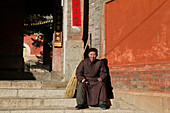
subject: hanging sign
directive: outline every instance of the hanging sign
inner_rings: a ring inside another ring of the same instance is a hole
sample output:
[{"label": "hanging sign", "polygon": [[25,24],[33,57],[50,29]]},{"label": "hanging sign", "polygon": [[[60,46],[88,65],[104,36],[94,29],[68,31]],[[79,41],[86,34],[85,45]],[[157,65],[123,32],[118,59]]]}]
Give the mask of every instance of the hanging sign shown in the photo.
[{"label": "hanging sign", "polygon": [[72,0],[72,26],[81,26],[81,18],[80,5],[80,0]]},{"label": "hanging sign", "polygon": [[62,31],[62,22],[63,16],[61,15],[63,15],[62,11],[63,13],[62,9],[61,2],[61,0],[57,2],[56,7],[56,16],[54,16],[55,22],[55,31],[60,32]]},{"label": "hanging sign", "polygon": [[55,32],[54,39],[54,47],[57,48],[61,48],[62,46],[62,37],[61,32]]},{"label": "hanging sign", "polygon": [[56,2],[56,13],[54,17],[55,23],[55,25],[54,38],[53,37],[54,43],[53,44],[55,48],[62,48],[62,23],[63,15],[62,17],[63,13],[62,14],[63,11],[62,10],[61,1],[62,0]]}]

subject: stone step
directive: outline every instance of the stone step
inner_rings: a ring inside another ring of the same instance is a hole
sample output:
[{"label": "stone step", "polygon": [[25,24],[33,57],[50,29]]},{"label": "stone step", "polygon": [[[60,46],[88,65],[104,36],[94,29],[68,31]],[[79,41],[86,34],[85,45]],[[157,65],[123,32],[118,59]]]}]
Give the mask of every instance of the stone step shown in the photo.
[{"label": "stone step", "polygon": [[73,108],[56,108],[42,109],[44,108],[38,109],[34,108],[32,109],[26,109],[10,110],[1,110],[0,113],[145,113],[147,112],[140,111],[124,110],[116,109],[112,109],[102,110],[99,108],[91,108],[80,110],[76,110]]},{"label": "stone step", "polygon": [[15,80],[13,81],[0,81],[0,89],[55,89],[62,88],[66,88],[67,84],[67,82],[54,82],[42,81],[38,81],[34,80],[36,81],[30,80],[24,80],[18,81],[20,80]]},{"label": "stone step", "polygon": [[[74,98],[68,99],[62,98],[64,99],[47,99],[49,98],[36,99],[24,98],[26,99],[20,98],[13,98],[7,99],[9,98],[3,98],[5,99],[0,99],[0,111],[7,110],[18,110],[23,109],[21,110],[25,109],[28,110],[36,108],[34,109],[48,109],[59,108],[57,107],[65,109],[69,108],[73,108],[77,105],[76,103],[76,99]],[[110,109],[114,109],[131,110],[133,111],[136,110],[135,106],[131,104],[129,104],[124,101],[119,100],[115,99],[112,99],[110,100],[111,104]],[[98,107],[93,107],[90,109],[96,109],[94,108],[98,109]],[[91,113],[90,111],[89,113]]]},{"label": "stone step", "polygon": [[46,89],[0,89],[0,98],[64,98],[64,93],[65,89],[48,89],[50,90]]},{"label": "stone step", "polygon": [[7,99],[9,98],[3,98],[5,99],[0,99],[0,109],[14,109],[29,108],[41,108],[56,107],[73,107],[77,104],[76,103],[75,99],[39,99],[41,98],[37,99],[33,99],[27,98],[23,99],[19,98],[13,98]]},{"label": "stone step", "polygon": [[[42,98],[35,99],[31,98],[1,98],[0,101],[0,110],[5,109],[19,109],[23,108],[22,109],[26,108],[30,109],[28,108],[45,108],[56,107],[60,107],[65,108],[70,107],[74,108],[76,105],[76,100],[75,98],[67,99],[63,98],[58,99]],[[119,107],[120,107],[120,104],[116,99],[112,99],[110,100],[111,104],[111,108],[115,108],[115,109]],[[127,105],[125,106],[128,106],[128,108],[134,109],[132,105],[132,107]],[[121,103],[123,106],[123,104],[125,105],[125,103]]]}]

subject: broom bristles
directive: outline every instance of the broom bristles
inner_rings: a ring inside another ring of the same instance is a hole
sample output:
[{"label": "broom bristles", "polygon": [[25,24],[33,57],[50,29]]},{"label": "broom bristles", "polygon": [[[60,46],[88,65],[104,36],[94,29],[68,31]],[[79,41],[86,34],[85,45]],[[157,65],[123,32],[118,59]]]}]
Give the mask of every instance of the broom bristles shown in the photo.
[{"label": "broom bristles", "polygon": [[74,71],[70,80],[69,81],[65,90],[64,96],[67,98],[73,98],[74,96],[77,85],[77,79],[75,75],[75,71]]}]

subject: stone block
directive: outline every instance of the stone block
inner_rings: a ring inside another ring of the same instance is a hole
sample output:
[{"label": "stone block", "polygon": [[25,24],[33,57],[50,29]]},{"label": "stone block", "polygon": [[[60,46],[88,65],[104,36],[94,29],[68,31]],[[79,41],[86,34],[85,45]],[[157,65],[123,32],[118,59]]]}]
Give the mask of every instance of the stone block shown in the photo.
[{"label": "stone block", "polygon": [[118,99],[113,99],[109,100],[111,101],[111,106],[109,106],[113,109],[117,109],[121,106],[120,105],[118,101]]},{"label": "stone block", "polygon": [[64,90],[40,90],[36,89],[38,90],[19,90],[18,93],[18,97],[23,98],[60,98],[64,97]]},{"label": "stone block", "polygon": [[51,74],[51,80],[54,81],[62,81],[63,77],[64,76],[62,71],[52,71]]},{"label": "stone block", "polygon": [[135,113],[133,111],[129,110],[118,110],[120,109],[116,110],[108,109],[109,110],[104,110],[100,112],[103,113]]},{"label": "stone block", "polygon": [[42,88],[45,89],[51,89],[64,88],[65,89],[67,85],[68,82],[42,82]]},{"label": "stone block", "polygon": [[7,109],[14,108],[24,108],[33,107],[37,107],[41,106],[41,99],[0,99],[0,109],[9,108]]},{"label": "stone block", "polygon": [[9,113],[64,113],[64,110],[17,110],[16,111],[12,111]]},{"label": "stone block", "polygon": [[83,48],[67,48],[66,53],[66,60],[80,60],[83,54]]},{"label": "stone block", "polygon": [[170,113],[170,97],[166,97],[168,98],[163,98],[162,100],[162,104],[163,108],[162,106],[163,113]]},{"label": "stone block", "polygon": [[83,113],[83,110],[66,110],[65,113]]},{"label": "stone block", "polygon": [[32,71],[33,74],[36,79],[36,80],[45,81],[51,81],[51,73],[47,72],[40,72]]},{"label": "stone block", "polygon": [[79,40],[70,40],[66,41],[67,48],[83,48],[84,44],[82,40],[81,39]]},{"label": "stone block", "polygon": [[148,109],[149,110],[150,109],[148,103],[149,105],[148,100],[149,99],[148,96],[136,95],[135,96],[135,106],[136,106],[142,109]]},{"label": "stone block", "polygon": [[66,63],[65,68],[66,66],[65,79],[64,77],[65,81],[69,81],[72,75],[80,62],[81,61],[74,60],[70,61],[72,60],[68,61],[70,63]]},{"label": "stone block", "polygon": [[145,110],[147,112],[158,113],[162,113],[162,101],[160,97],[153,96],[149,95],[135,95],[135,107],[141,109],[141,110]]},{"label": "stone block", "polygon": [[41,88],[41,82],[37,81],[13,81],[12,84],[12,88],[33,88],[38,89],[36,88]]},{"label": "stone block", "polygon": [[0,98],[4,98],[17,97],[17,90],[9,89],[11,90],[7,89],[0,89]]},{"label": "stone block", "polygon": [[[45,81],[50,81],[51,79],[51,73],[47,72],[43,74],[45,75],[42,76],[42,80]],[[42,75],[41,73],[40,75]]]},{"label": "stone block", "polygon": [[153,96],[149,96],[148,99],[148,107],[151,108],[147,111],[151,111],[157,113],[161,113],[162,111],[162,98]]},{"label": "stone block", "polygon": [[98,110],[88,110],[90,109],[83,110],[83,113],[102,113],[102,111],[99,107]]},{"label": "stone block", "polygon": [[12,113],[9,111],[0,111],[0,113]]},{"label": "stone block", "polygon": [[65,62],[65,76],[64,81],[70,81],[68,80],[72,77],[71,76],[75,69],[78,64],[80,63],[82,55],[83,55],[84,48],[83,47],[83,41],[81,40],[68,40],[70,41],[66,41],[66,48],[65,55],[66,53]]},{"label": "stone block", "polygon": [[46,106],[51,107],[56,107],[54,106],[59,107],[75,107],[76,105],[76,100],[74,99],[44,99],[44,106],[48,107]]},{"label": "stone block", "polygon": [[0,81],[0,88],[11,88],[11,81]]}]

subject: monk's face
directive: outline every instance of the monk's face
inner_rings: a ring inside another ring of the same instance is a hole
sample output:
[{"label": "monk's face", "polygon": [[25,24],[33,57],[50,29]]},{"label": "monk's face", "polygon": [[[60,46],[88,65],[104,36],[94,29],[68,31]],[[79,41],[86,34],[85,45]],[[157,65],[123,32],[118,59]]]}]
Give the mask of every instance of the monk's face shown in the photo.
[{"label": "monk's face", "polygon": [[95,61],[97,56],[96,52],[92,52],[94,51],[91,52],[88,54],[89,58],[91,61],[91,62]]}]

